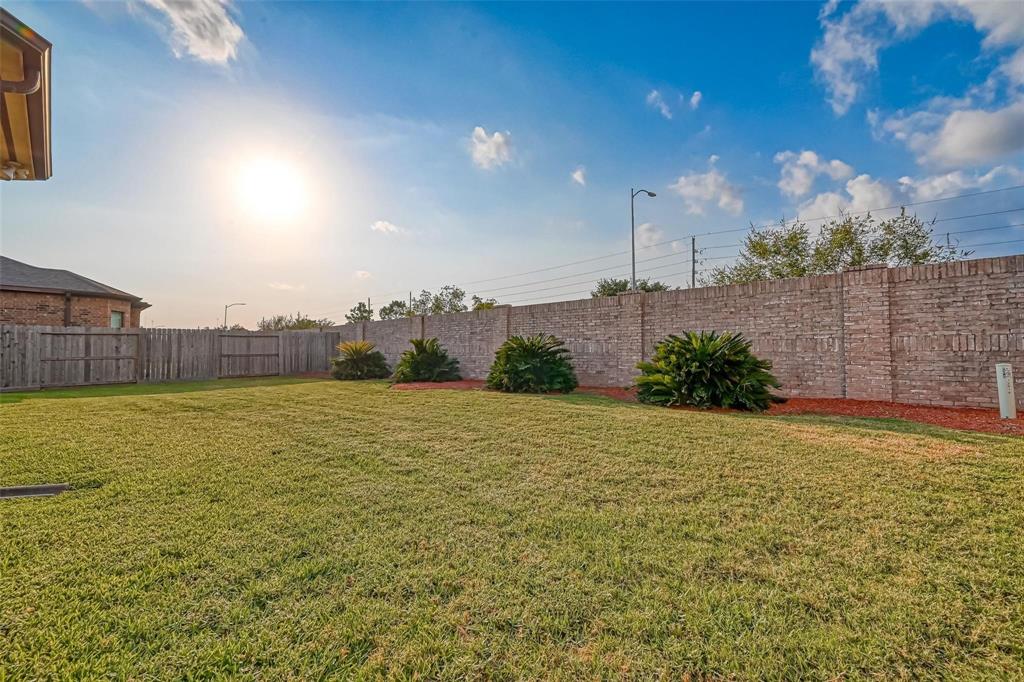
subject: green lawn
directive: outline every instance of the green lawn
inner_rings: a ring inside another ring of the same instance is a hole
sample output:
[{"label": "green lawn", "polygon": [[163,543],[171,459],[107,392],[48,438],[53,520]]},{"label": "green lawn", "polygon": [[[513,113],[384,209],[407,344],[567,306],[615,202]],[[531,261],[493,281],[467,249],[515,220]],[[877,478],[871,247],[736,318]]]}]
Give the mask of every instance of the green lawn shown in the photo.
[{"label": "green lawn", "polygon": [[665,410],[593,397],[538,397],[450,391],[392,392],[384,383],[254,382],[226,390],[46,400],[46,393],[0,406],[0,485],[71,481],[75,489],[58,497],[0,501],[0,678],[295,678],[354,677],[497,678],[663,677],[806,678],[865,677],[1004,678],[1024,676],[1024,455],[1022,440],[873,421],[767,418]]}]

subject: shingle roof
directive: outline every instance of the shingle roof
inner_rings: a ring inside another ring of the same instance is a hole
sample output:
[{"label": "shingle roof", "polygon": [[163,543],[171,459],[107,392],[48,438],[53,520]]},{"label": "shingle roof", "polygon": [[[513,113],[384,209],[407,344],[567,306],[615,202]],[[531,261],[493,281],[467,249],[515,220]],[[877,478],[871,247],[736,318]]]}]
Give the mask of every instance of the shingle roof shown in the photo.
[{"label": "shingle roof", "polygon": [[8,257],[0,255],[0,288],[82,294],[129,300],[135,302],[141,302],[141,298],[66,270],[35,267]]}]

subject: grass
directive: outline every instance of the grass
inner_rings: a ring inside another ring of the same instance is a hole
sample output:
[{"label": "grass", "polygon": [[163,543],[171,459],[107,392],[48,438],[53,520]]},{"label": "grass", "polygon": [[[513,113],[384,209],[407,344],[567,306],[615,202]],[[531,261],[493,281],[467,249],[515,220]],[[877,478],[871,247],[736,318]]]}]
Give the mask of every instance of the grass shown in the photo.
[{"label": "grass", "polygon": [[317,381],[316,378],[297,376],[269,376],[256,378],[223,379],[196,381],[141,384],[112,384],[71,388],[58,388],[27,392],[0,393],[0,404],[20,402],[24,400],[46,400],[71,398],[149,395],[243,388],[272,385],[284,385]]},{"label": "grass", "polygon": [[75,489],[55,498],[0,501],[0,678],[358,677],[495,678],[663,677],[802,678],[870,677],[1007,678],[1024,676],[1024,450],[1021,440],[868,420],[752,417],[666,410],[584,396],[544,397],[449,391],[390,391],[384,383],[322,381],[191,392],[49,400],[29,399],[0,407],[0,483],[71,482]]}]

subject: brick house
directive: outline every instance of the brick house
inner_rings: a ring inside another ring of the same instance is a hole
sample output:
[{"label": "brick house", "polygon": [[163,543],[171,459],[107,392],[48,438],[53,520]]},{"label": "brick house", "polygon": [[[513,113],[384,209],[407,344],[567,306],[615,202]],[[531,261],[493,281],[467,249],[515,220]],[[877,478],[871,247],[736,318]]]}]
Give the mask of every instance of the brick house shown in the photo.
[{"label": "brick house", "polygon": [[65,270],[41,268],[26,264],[0,255],[0,322],[22,324],[58,326],[139,327],[141,311],[151,306],[139,297]]}]

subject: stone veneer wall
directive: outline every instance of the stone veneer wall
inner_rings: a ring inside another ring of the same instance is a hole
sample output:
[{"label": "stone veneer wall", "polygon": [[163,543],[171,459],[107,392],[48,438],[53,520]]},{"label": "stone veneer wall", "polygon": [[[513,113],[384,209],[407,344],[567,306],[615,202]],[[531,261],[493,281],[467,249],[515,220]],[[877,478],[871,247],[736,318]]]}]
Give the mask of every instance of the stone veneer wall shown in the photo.
[{"label": "stone veneer wall", "polygon": [[363,338],[375,342],[393,364],[411,337],[437,337],[461,363],[465,377],[483,379],[498,347],[509,335],[553,334],[567,342],[582,385],[627,386],[636,374],[635,363],[650,356],[656,343],[668,334],[692,330],[738,331],[750,339],[757,355],[770,359],[787,395],[837,397],[960,406],[996,406],[994,363],[1009,362],[1015,366],[1018,395],[1024,396],[1024,254],[943,264],[892,268],[869,266],[833,275],[532,305],[446,315],[352,324],[339,327],[343,338]]}]

